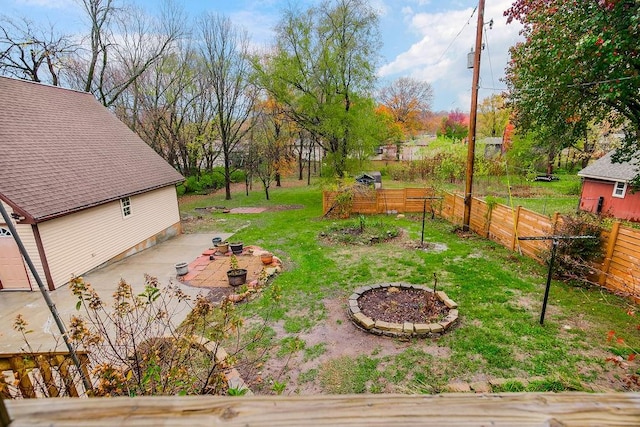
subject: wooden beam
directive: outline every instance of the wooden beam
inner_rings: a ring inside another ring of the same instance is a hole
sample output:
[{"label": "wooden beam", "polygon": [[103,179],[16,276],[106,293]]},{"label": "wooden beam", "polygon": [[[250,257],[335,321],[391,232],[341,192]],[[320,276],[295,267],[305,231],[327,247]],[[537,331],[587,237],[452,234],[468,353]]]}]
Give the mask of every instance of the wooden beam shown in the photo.
[{"label": "wooden beam", "polygon": [[31,425],[65,426],[72,425],[94,426],[115,425],[155,426],[160,425],[184,426],[205,425],[228,426],[382,426],[396,425],[447,426],[575,426],[640,426],[640,393],[539,393],[463,394],[453,393],[436,395],[350,395],[221,397],[209,396],[180,397],[176,396],[159,397],[66,399],[59,398],[43,400],[4,401],[13,420],[12,427]]}]

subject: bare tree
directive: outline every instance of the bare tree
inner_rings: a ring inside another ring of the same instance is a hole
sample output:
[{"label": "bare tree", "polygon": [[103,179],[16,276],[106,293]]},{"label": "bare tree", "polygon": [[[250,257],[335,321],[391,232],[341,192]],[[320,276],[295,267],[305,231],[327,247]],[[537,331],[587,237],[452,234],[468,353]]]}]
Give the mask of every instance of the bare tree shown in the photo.
[{"label": "bare tree", "polygon": [[231,200],[231,155],[241,141],[251,129],[252,123],[251,116],[256,98],[256,89],[250,80],[252,69],[248,56],[249,52],[247,32],[234,26],[228,17],[218,15],[206,14],[199,22],[199,28],[201,36],[200,53],[205,64],[208,81],[212,89],[211,96],[211,102],[217,114],[211,118],[215,124],[220,141],[224,164],[224,172],[226,199]]},{"label": "bare tree", "polygon": [[185,33],[183,26],[185,20],[182,11],[172,3],[168,2],[163,5],[160,17],[155,19],[145,14],[139,9],[133,7],[117,8],[113,0],[82,0],[82,4],[89,20],[91,29],[89,39],[90,52],[87,59],[79,55],[71,77],[77,87],[94,94],[103,105],[110,106],[153,64],[170,51],[176,41],[183,37]]},{"label": "bare tree", "polygon": [[59,75],[62,68],[64,68],[69,56],[73,54],[78,48],[78,44],[68,35],[58,33],[51,24],[48,29],[42,29],[34,25],[32,21],[26,18],[15,20],[3,15],[0,19],[0,73],[22,79],[50,83],[55,86],[61,85]]}]

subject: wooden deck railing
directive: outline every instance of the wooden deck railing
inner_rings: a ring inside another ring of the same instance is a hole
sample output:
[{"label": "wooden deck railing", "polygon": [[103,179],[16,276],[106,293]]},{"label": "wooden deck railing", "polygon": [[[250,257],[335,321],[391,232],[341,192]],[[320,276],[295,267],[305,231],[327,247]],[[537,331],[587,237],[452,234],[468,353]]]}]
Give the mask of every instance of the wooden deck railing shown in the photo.
[{"label": "wooden deck railing", "polygon": [[452,393],[437,395],[383,395],[253,396],[224,397],[206,396],[183,397],[175,396],[159,397],[64,399],[5,401],[12,427],[28,425],[83,426],[129,425],[142,426],[172,425],[193,426],[402,426],[408,425],[425,426],[563,426],[567,427],[610,426],[640,426],[640,393],[541,393],[463,394]]},{"label": "wooden deck railing", "polygon": [[[81,396],[85,393],[80,376],[71,358],[67,352],[49,352],[45,353],[6,353],[0,354],[0,393],[4,399],[21,398],[50,397],[60,397],[64,396],[77,397]],[[77,351],[78,357],[85,375],[89,377],[88,367],[89,363],[88,353],[83,351]]]}]

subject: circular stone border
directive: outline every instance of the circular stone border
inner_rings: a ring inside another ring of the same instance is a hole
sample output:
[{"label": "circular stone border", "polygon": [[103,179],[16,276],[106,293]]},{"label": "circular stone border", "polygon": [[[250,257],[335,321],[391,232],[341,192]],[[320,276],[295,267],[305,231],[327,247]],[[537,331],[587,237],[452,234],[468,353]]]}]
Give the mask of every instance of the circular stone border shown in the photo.
[{"label": "circular stone border", "polygon": [[439,322],[435,323],[415,323],[409,322],[399,323],[395,323],[372,319],[361,312],[358,301],[361,295],[373,289],[385,289],[393,287],[403,289],[415,289],[430,292],[434,290],[424,285],[419,285],[403,283],[387,283],[365,286],[358,288],[350,295],[348,303],[348,316],[357,327],[367,332],[379,335],[394,337],[427,337],[440,336],[453,326],[458,320],[458,304],[447,296],[445,292],[441,291],[436,291],[437,298],[449,308],[449,312],[446,317]]}]

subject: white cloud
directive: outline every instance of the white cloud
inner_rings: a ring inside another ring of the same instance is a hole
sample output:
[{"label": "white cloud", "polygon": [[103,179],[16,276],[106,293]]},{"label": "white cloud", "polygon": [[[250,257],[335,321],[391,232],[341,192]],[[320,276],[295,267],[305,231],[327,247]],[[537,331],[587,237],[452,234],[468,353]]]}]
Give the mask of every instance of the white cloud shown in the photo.
[{"label": "white cloud", "polygon": [[[378,75],[384,79],[409,76],[430,82],[434,86],[435,109],[444,109],[459,108],[465,111],[469,109],[470,99],[471,71],[466,66],[466,57],[475,43],[477,11],[471,16],[473,9],[469,7],[435,13],[423,12],[415,12],[409,7],[404,7],[402,11],[408,24],[407,30],[416,34],[418,40],[390,61],[379,68]],[[511,5],[511,0],[502,0],[487,7],[484,14],[485,28],[486,33],[483,39],[486,47],[482,53],[480,86],[486,88],[505,87],[500,80],[504,75],[504,68],[508,60],[508,48],[517,41],[520,28],[517,24],[507,25],[502,12]],[[484,89],[485,93],[481,90],[480,99],[496,92]],[[493,29],[489,30],[488,23],[490,19],[494,20]]]}]

